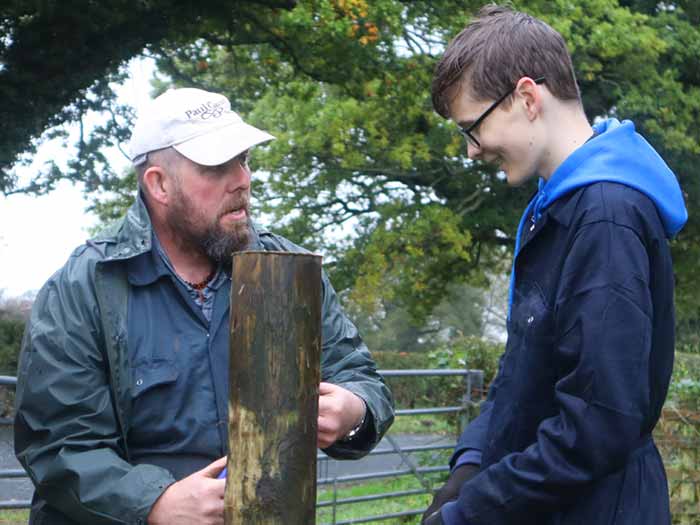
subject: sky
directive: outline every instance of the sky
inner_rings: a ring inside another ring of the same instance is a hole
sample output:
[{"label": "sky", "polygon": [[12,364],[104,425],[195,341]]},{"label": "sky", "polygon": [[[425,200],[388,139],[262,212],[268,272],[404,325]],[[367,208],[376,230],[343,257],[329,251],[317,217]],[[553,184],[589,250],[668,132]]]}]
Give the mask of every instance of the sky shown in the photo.
[{"label": "sky", "polygon": [[[98,221],[95,216],[84,211],[89,204],[83,195],[81,186],[62,181],[50,194],[38,197],[19,194],[6,197],[0,194],[0,297],[6,298],[20,296],[26,292],[37,291],[50,276],[63,265],[72,251],[89,237],[88,229]],[[149,82],[155,69],[151,60],[140,58],[131,61],[129,65],[130,77],[117,91],[120,102],[134,106],[137,111],[148,101],[151,89]],[[31,166],[18,172],[21,178],[28,179],[34,169],[50,158],[65,162],[72,153],[57,141],[44,144],[39,148]],[[118,174],[128,165],[128,160],[117,150],[109,155],[110,163]]]}]

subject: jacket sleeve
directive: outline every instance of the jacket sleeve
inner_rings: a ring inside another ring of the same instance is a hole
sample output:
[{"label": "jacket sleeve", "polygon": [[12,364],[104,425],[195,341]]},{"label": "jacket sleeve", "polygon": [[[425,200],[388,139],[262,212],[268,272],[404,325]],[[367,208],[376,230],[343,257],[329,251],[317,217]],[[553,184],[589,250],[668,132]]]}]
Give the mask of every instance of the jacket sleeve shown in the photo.
[{"label": "jacket sleeve", "polygon": [[485,445],[486,436],[489,426],[494,399],[497,393],[503,359],[503,355],[500,356],[496,374],[489,388],[487,399],[481,404],[479,416],[470,421],[458,440],[453,453],[449,462],[450,468],[453,469],[460,463],[460,458],[462,454],[469,450],[477,452],[480,457]]},{"label": "jacket sleeve", "polygon": [[38,295],[25,333],[18,374],[14,438],[16,455],[35,485],[38,496],[76,522],[93,524],[144,523],[153,503],[174,479],[165,469],[151,465],[133,466],[126,461],[125,443],[115,414],[114,395],[110,388],[107,360],[102,342],[103,338],[93,290],[85,274],[76,275],[74,265],[86,270],[86,264],[76,264],[74,255],[65,268],[53,276]]},{"label": "jacket sleeve", "polygon": [[542,421],[537,428],[536,441],[520,452],[507,455],[481,472],[462,487],[458,501],[445,506],[443,513],[446,522],[474,525],[504,525],[517,522],[517,516],[530,511],[546,512],[574,500],[585,486],[621,468],[649,428],[649,384],[652,317],[652,304],[649,286],[649,258],[643,241],[633,229],[607,221],[600,221],[580,227],[565,260],[558,289],[554,313],[555,338],[554,349],[558,369],[554,395],[557,414]]},{"label": "jacket sleeve", "polygon": [[394,420],[394,405],[392,396],[382,377],[378,373],[374,362],[356,327],[348,318],[341,308],[334,290],[324,271],[322,277],[323,294],[322,305],[322,380],[340,385],[354,393],[365,401],[368,411],[366,428],[358,437],[346,443],[338,442],[324,450],[329,456],[340,459],[355,459],[365,455],[377,445]]},{"label": "jacket sleeve", "polygon": [[[463,432],[458,441],[452,456],[449,462],[450,468],[453,469],[460,463],[460,457],[468,451],[477,451],[479,459],[484,447],[485,436],[488,429],[492,405],[492,401],[488,399],[482,403],[479,415],[470,422]],[[476,462],[477,455],[473,455],[474,461],[468,461],[468,463],[479,464],[480,460]]]}]

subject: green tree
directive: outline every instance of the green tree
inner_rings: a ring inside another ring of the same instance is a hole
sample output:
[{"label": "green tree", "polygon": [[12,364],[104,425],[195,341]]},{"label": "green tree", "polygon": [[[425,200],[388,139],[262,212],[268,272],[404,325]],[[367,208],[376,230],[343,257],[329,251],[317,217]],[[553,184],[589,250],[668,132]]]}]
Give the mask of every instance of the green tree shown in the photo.
[{"label": "green tree", "polygon": [[[91,170],[109,168],[99,149],[105,143],[117,143],[125,138],[119,122],[130,117],[130,113],[120,114],[113,109],[114,94],[108,83],[124,78],[123,63],[147,48],[157,51],[162,44],[174,46],[197,39],[202,34],[228,31],[235,27],[240,16],[248,12],[262,12],[294,7],[294,0],[252,0],[233,2],[222,0],[195,2],[191,0],[153,0],[96,2],[85,0],[4,0],[0,7],[0,122],[0,191],[6,194],[18,191],[45,192],[60,178],[84,179]],[[11,166],[19,160],[26,161],[36,149],[36,140],[49,128],[53,128],[44,138],[66,136],[61,124],[82,121],[89,111],[105,111],[108,123],[90,138],[81,134],[78,146],[78,156],[65,173],[51,164],[27,186],[18,188]],[[103,178],[99,177],[90,182],[98,186]]]},{"label": "green tree", "polygon": [[16,375],[20,348],[25,324],[24,320],[18,319],[4,318],[0,317],[0,375]]},{"label": "green tree", "polygon": [[[19,355],[25,324],[29,314],[34,297],[29,296],[17,298],[5,298],[2,290],[0,290],[0,375],[16,375]],[[0,416],[2,411],[0,408]]]},{"label": "green tree", "polygon": [[380,298],[380,304],[370,309],[360,307],[350,299],[346,301],[348,305],[348,311],[357,325],[367,345],[372,351],[387,352],[413,352],[431,349],[446,343],[450,344],[467,336],[483,337],[484,333],[484,294],[482,289],[460,283],[449,286],[443,299],[428,315],[418,321],[405,304],[397,301],[391,302],[384,297]]},{"label": "green tree", "polygon": [[[326,253],[340,290],[352,290],[351,299],[374,316],[383,302],[403,307],[419,326],[446,295],[449,282],[460,281],[483,285],[487,279],[484,270],[507,266],[508,255],[500,247],[511,248],[517,219],[534,187],[512,190],[492,167],[467,160],[463,143],[452,124],[439,118],[431,109],[429,89],[433,68],[447,41],[457,33],[483,2],[463,0],[405,1],[393,0],[300,0],[294,9],[241,12],[236,27],[215,28],[193,41],[161,46],[157,52],[158,66],[177,85],[199,86],[226,93],[246,119],[272,132],[279,139],[256,151],[254,160],[261,173],[254,188],[260,208],[278,231]],[[631,119],[675,170],[692,208],[700,196],[700,183],[692,168],[700,151],[700,34],[697,4],[691,0],[659,3],[642,0],[515,0],[513,6],[543,18],[564,35],[572,53],[589,118],[612,116]],[[691,327],[700,317],[693,291],[700,251],[700,227],[691,210],[691,221],[673,246],[678,278],[679,317]],[[134,186],[118,186],[124,203],[128,201]],[[120,208],[100,206],[106,217]],[[85,179],[107,182],[86,170]]]}]

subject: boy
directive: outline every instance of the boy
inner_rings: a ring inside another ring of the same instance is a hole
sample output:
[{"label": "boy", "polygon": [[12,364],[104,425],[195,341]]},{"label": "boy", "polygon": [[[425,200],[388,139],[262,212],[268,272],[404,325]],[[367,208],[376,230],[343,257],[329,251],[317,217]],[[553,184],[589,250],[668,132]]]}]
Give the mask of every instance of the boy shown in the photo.
[{"label": "boy", "polygon": [[569,53],[561,35],[540,20],[507,8],[489,5],[451,42],[436,69],[432,100],[439,114],[454,121],[465,135],[469,158],[497,164],[514,187],[537,176],[540,190],[527,207],[518,226],[510,290],[507,345],[481,414],[468,426],[459,441],[451,462],[452,474],[424,516],[423,524],[433,525],[579,524],[670,525],[667,483],[662,461],[651,434],[661,412],[671,376],[674,346],[673,272],[667,240],[681,229],[688,216],[675,175],[629,121],[605,120],[591,127],[584,112]]}]

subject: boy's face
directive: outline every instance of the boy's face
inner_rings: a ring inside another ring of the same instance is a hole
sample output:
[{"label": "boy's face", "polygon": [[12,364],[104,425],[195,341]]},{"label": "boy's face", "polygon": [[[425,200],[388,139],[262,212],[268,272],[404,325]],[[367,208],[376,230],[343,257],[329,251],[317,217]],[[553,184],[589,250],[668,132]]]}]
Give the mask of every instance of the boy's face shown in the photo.
[{"label": "boy's face", "polygon": [[471,129],[467,141],[467,153],[469,158],[497,165],[506,175],[509,185],[519,186],[537,174],[540,152],[535,127],[519,90],[515,89],[510,97],[491,109],[495,101],[491,100],[476,100],[469,91],[467,82],[462,82],[454,88],[455,92],[449,108],[451,118],[461,129],[469,129],[486,111],[491,110],[475,128]]}]

